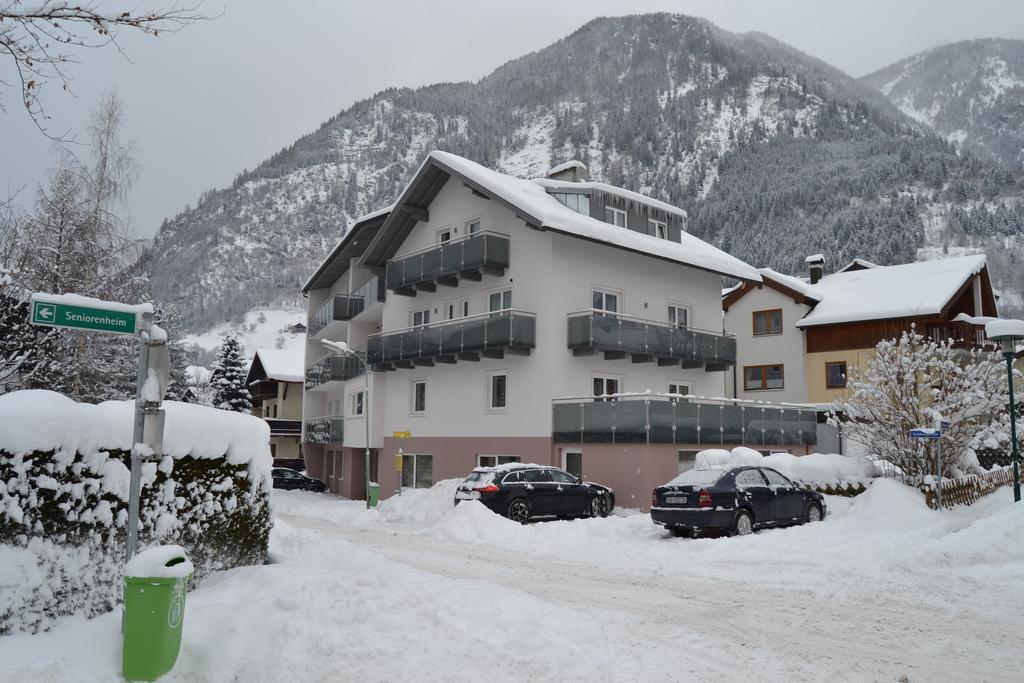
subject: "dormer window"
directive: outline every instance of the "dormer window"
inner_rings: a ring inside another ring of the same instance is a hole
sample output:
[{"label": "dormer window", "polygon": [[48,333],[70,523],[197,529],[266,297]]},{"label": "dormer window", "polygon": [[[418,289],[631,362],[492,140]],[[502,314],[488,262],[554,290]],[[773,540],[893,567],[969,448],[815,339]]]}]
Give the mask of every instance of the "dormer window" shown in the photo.
[{"label": "dormer window", "polygon": [[585,215],[590,215],[590,198],[587,194],[573,193],[564,193],[556,192],[550,194],[559,202],[572,210]]},{"label": "dormer window", "polygon": [[627,228],[627,215],[625,211],[615,208],[605,206],[605,222],[609,223],[618,227]]},{"label": "dormer window", "polygon": [[667,224],[664,222],[651,219],[649,223],[651,227],[651,234],[661,239],[668,239],[668,233]]}]

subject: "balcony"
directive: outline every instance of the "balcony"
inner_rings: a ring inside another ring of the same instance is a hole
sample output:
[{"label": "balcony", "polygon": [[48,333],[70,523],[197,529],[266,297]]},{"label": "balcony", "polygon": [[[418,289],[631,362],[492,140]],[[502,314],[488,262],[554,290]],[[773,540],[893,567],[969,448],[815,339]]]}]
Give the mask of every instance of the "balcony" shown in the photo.
[{"label": "balcony", "polygon": [[457,287],[460,279],[480,281],[483,274],[503,275],[509,264],[510,241],[507,235],[486,231],[482,231],[457,239],[441,243],[388,262],[386,272],[387,288],[400,295],[415,296],[418,291],[435,292],[438,285]]},{"label": "balcony", "polygon": [[309,322],[308,335],[313,338],[328,327],[337,322],[346,322],[354,318],[378,301],[379,294],[382,293],[379,283],[380,278],[374,277],[365,283],[350,294],[339,294],[330,296],[326,302],[314,313]]},{"label": "balcony", "polygon": [[529,355],[535,345],[536,319],[533,313],[505,310],[404,329],[382,334],[372,335],[368,338],[367,363],[376,370],[410,369],[417,366],[433,366],[436,362],[453,364],[459,361],[479,361],[481,357],[503,358],[506,353],[514,355]]},{"label": "balcony", "polygon": [[593,309],[568,315],[568,346],[577,356],[603,352],[606,360],[622,359],[629,355],[634,363],[657,361],[659,366],[675,365],[684,368],[704,368],[708,371],[721,371],[736,363],[736,339],[731,335],[674,326],[668,323],[653,321]]},{"label": "balcony", "polygon": [[327,356],[317,361],[306,369],[305,376],[305,390],[325,390],[333,388],[332,383],[346,381],[363,374],[363,366],[358,358],[351,356]]},{"label": "balcony", "polygon": [[254,403],[262,403],[262,401],[277,398],[278,394],[278,383],[274,380],[266,379],[252,382],[249,386],[249,392]]},{"label": "balcony", "polygon": [[339,416],[317,418],[306,422],[306,426],[304,442],[309,443],[323,444],[332,443],[340,443],[343,441],[344,425],[344,418]]},{"label": "balcony", "polygon": [[299,437],[301,434],[301,420],[294,419],[272,418],[263,418],[268,424],[270,428],[272,437],[279,436],[286,436]]},{"label": "balcony", "polygon": [[936,341],[950,341],[953,348],[966,351],[973,350],[995,351],[999,350],[999,345],[986,337],[984,327],[980,327],[961,321],[956,320],[938,324],[931,324],[924,326],[923,335]]},{"label": "balcony", "polygon": [[674,444],[718,446],[746,445],[775,446],[812,445],[816,443],[816,410],[798,406],[772,405],[723,399],[706,399],[644,395],[622,395],[616,398],[605,400],[591,398],[571,399],[556,399],[553,404],[553,438],[555,442],[569,443]]}]

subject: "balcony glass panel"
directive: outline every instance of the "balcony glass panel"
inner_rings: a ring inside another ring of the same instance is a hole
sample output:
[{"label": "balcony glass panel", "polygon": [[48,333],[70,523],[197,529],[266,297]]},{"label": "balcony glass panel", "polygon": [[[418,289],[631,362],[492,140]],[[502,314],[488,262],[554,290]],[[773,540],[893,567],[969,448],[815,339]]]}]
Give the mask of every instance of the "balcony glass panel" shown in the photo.
[{"label": "balcony glass panel", "polygon": [[483,267],[504,268],[509,267],[509,236],[484,231],[429,247],[417,253],[394,259],[388,262],[386,280],[388,289],[411,287],[418,283],[430,282],[444,276],[458,275],[461,271]]},{"label": "balcony glass panel", "polygon": [[713,332],[679,328],[669,323],[641,319],[594,310],[572,314],[568,318],[568,332],[569,348],[576,349],[586,348],[601,352],[618,351],[634,354],[673,358],[682,362],[725,364],[735,364],[736,346],[734,338]]},{"label": "balcony glass panel", "polygon": [[425,252],[420,255],[422,262],[422,280],[432,280],[443,274],[442,263],[442,254],[445,248],[452,249],[443,244],[436,248]]},{"label": "balcony glass panel", "polygon": [[696,359],[695,333],[685,328],[672,328],[672,340],[673,356],[678,358],[682,361]]},{"label": "balcony glass panel", "polygon": [[450,355],[462,352],[478,352],[485,349],[532,348],[535,344],[535,318],[532,314],[509,310],[436,323],[383,334],[371,335],[368,341],[371,363],[376,364],[436,357],[440,355]]},{"label": "balcony glass panel", "polygon": [[586,442],[599,443],[613,443],[615,430],[615,401],[601,401],[585,405],[583,416],[583,431]]},{"label": "balcony glass panel", "polygon": [[800,423],[801,429],[801,442],[805,445],[812,445],[816,444],[817,426],[816,414],[812,411],[801,411],[801,419]]},{"label": "balcony glass panel", "polygon": [[465,322],[460,322],[460,327],[462,327],[462,338],[463,350],[467,352],[477,352],[486,348],[486,327],[489,322],[485,319],[477,319],[472,325]]},{"label": "balcony glass panel", "polygon": [[325,417],[311,420],[306,423],[305,442],[310,443],[339,443],[343,441],[343,437],[344,419],[340,417]]},{"label": "balcony glass panel", "polygon": [[672,357],[672,348],[673,328],[659,325],[648,325],[646,329],[648,353],[658,356],[665,357]]},{"label": "balcony glass panel", "polygon": [[651,443],[676,443],[676,436],[673,426],[676,422],[675,412],[679,401],[659,401],[648,402],[648,417],[650,428],[649,434]]},{"label": "balcony glass panel", "polygon": [[626,319],[622,319],[620,325],[620,349],[628,352],[644,354],[647,346],[646,339],[646,331],[647,325],[641,321]]},{"label": "balcony glass panel", "polygon": [[487,348],[500,348],[507,345],[512,338],[511,317],[503,314],[493,314],[487,321],[485,331],[486,335],[485,342]]},{"label": "balcony glass panel", "polygon": [[615,425],[615,443],[630,443],[635,444],[648,442],[647,429],[647,402],[640,400],[629,400],[625,401],[615,401],[609,402],[613,407],[615,415],[614,421]]},{"label": "balcony glass panel", "polygon": [[440,344],[440,353],[444,355],[451,355],[462,351],[462,342],[463,324],[450,324],[437,328]]},{"label": "balcony glass panel", "polygon": [[536,341],[536,326],[534,318],[515,315],[510,317],[511,329],[511,341],[510,345],[519,348],[534,348]]},{"label": "balcony glass panel", "polygon": [[553,433],[555,442],[570,443],[576,443],[582,441],[583,415],[583,404],[575,403],[556,403],[553,407]]},{"label": "balcony glass panel", "polygon": [[715,404],[699,404],[700,434],[700,439],[699,443],[703,445],[720,445],[722,442],[722,406]]},{"label": "balcony glass panel", "polygon": [[570,348],[586,347],[590,347],[591,327],[592,318],[588,315],[582,316],[569,317],[568,328],[568,343]]},{"label": "balcony glass panel", "polygon": [[[731,404],[722,405],[722,444],[728,444],[739,445],[743,443],[743,410],[742,406]],[[798,440],[792,443],[798,443]]]},{"label": "balcony glass panel", "polygon": [[694,444],[699,443],[699,434],[698,427],[700,423],[700,418],[699,403],[687,401],[677,401],[674,412],[676,417],[676,424],[675,443],[690,443]]}]

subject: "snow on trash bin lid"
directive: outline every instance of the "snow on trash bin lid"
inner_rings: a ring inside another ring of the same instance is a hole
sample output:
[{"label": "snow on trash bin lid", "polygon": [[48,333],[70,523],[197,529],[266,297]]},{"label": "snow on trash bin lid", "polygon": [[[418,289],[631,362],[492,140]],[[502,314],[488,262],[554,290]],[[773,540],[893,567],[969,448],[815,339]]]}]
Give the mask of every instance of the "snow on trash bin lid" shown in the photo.
[{"label": "snow on trash bin lid", "polygon": [[[135,555],[125,566],[125,576],[136,578],[185,578],[194,572],[194,567],[181,546],[175,545],[162,545],[152,547],[142,551]],[[168,565],[175,560],[182,559],[182,561]]]}]

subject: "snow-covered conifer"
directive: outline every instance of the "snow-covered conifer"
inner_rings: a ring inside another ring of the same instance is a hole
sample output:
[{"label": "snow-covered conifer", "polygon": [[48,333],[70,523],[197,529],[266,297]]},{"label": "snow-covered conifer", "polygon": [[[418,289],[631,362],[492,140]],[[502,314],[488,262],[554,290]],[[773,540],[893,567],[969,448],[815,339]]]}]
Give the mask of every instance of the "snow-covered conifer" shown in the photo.
[{"label": "snow-covered conifer", "polygon": [[225,337],[220,349],[218,357],[213,366],[213,376],[211,382],[214,393],[214,407],[239,412],[248,412],[251,408],[251,396],[245,382],[247,374],[247,364],[241,344],[237,336],[230,332]]}]

